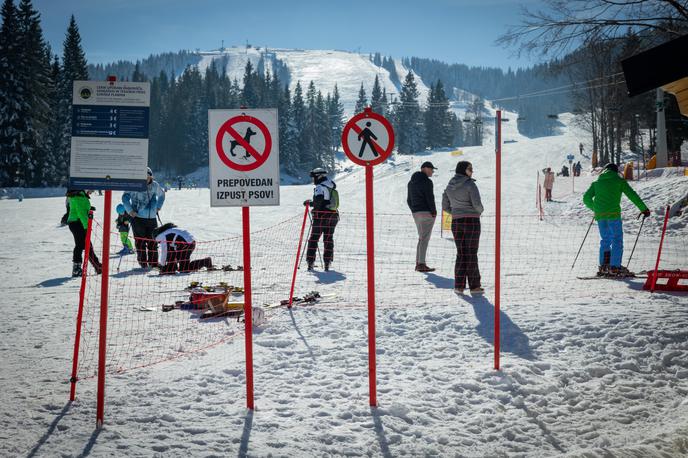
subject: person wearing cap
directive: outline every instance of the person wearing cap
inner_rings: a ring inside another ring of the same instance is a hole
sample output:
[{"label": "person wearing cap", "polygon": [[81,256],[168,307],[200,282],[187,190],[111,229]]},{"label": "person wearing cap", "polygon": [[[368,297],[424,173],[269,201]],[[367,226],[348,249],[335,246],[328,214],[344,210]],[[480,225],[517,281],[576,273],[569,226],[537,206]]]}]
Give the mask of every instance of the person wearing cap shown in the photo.
[{"label": "person wearing cap", "polygon": [[322,234],[324,247],[323,254],[324,270],[328,271],[333,260],[334,252],[334,232],[339,219],[338,209],[339,201],[335,183],[327,175],[326,171],[322,168],[318,167],[309,172],[315,186],[312,200],[305,200],[303,204],[311,206],[313,215],[311,232],[308,242],[306,256],[309,271],[313,270],[320,237]]},{"label": "person wearing cap", "polygon": [[620,202],[623,193],[631,200],[641,212],[644,218],[650,216],[650,211],[642,200],[626,181],[618,174],[618,165],[611,163],[606,165],[603,171],[595,182],[593,182],[583,196],[583,203],[594,212],[594,217],[597,222],[600,235],[599,265],[598,276],[634,276],[626,267],[621,265],[623,253],[623,233]]},{"label": "person wearing cap", "polygon": [[146,190],[135,192],[125,192],[122,197],[122,203],[126,211],[131,217],[138,263],[143,268],[151,268],[158,266],[158,249],[152,233],[157,228],[157,216],[165,201],[165,193],[161,186],[154,179],[152,170],[147,167]]},{"label": "person wearing cap", "polygon": [[433,183],[431,179],[435,170],[437,170],[431,162],[427,161],[421,165],[420,171],[414,172],[407,186],[407,203],[412,213],[419,237],[416,250],[416,261],[415,270],[419,272],[432,272],[436,269],[429,267],[426,263],[426,255],[429,242],[437,213],[433,188]]},{"label": "person wearing cap", "polygon": [[479,191],[473,177],[473,171],[472,164],[467,161],[461,161],[456,165],[455,175],[449,182],[443,194],[442,209],[452,215],[452,221],[451,228],[457,251],[455,266],[455,292],[463,295],[467,283],[472,296],[483,294],[484,290],[481,286],[481,278],[478,263],[478,253],[480,233],[481,232],[480,219],[483,209]]}]

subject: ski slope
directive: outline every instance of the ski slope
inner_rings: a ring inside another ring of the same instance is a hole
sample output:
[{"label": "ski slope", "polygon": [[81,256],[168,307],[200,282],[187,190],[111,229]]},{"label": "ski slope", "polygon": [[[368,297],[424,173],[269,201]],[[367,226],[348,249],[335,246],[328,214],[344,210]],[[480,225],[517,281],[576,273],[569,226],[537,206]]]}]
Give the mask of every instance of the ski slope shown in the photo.
[{"label": "ski slope", "polygon": [[[395,86],[387,69],[375,65],[370,61],[369,56],[351,52],[332,50],[308,50],[277,48],[270,48],[268,51],[286,64],[291,76],[290,89],[292,95],[298,81],[305,93],[311,80],[323,94],[332,93],[336,83],[346,116],[352,116],[362,83],[369,101],[375,78],[378,77],[381,87],[386,90],[390,101],[393,96],[398,98],[400,89]],[[232,80],[243,81],[246,63],[250,60],[255,70],[261,55],[267,50],[263,49],[240,47],[231,47],[221,51],[203,52],[198,67],[202,74],[212,61],[224,57],[229,58],[225,70]],[[414,73],[419,92],[419,104],[424,105],[428,99],[429,87]],[[402,65],[400,61],[395,60],[396,74],[402,83],[409,70]],[[267,69],[271,71],[269,60],[265,58]]]},{"label": "ski slope", "polygon": [[[65,205],[63,196],[0,200],[3,226],[0,373],[3,386],[0,408],[0,456],[496,456],[675,457],[688,456],[688,298],[685,294],[647,293],[634,286],[611,293],[607,281],[567,282],[568,294],[547,295],[535,289],[505,294],[502,307],[503,350],[501,371],[492,370],[493,291],[488,286],[485,298],[457,298],[452,291],[452,244],[434,234],[429,253],[439,268],[434,277],[409,271],[414,290],[377,283],[376,292],[380,305],[408,299],[404,305],[377,309],[378,409],[368,407],[366,307],[333,303],[270,311],[268,322],[254,331],[256,411],[245,409],[244,341],[241,335],[213,348],[172,361],[108,377],[104,429],[95,431],[95,381],[79,381],[75,403],[67,403],[79,282],[70,278],[72,241],[68,229],[56,227]],[[513,121],[503,123],[502,137],[513,141],[503,145],[503,210],[506,224],[534,215],[537,171],[548,166],[558,170],[567,153],[574,153],[583,165],[583,175],[574,182],[556,177],[553,202],[546,205],[546,215],[565,216],[572,226],[553,229],[575,231],[577,246],[591,215],[581,204],[581,194],[593,179],[588,160],[577,155],[579,141],[590,151],[590,139],[562,114],[563,128],[554,136],[531,140],[519,135]],[[405,201],[408,178],[427,159],[440,169],[433,178],[437,203],[459,160],[470,160],[486,208],[485,225],[494,211],[494,128],[487,119],[483,146],[462,148],[460,157],[444,150],[393,158],[375,168],[375,211],[399,223],[398,240],[413,240],[415,232]],[[201,241],[241,234],[240,210],[209,207],[208,189],[170,190],[161,216],[191,231]],[[336,178],[340,192],[342,220],[334,236],[339,254],[350,248],[342,245],[349,224],[365,209],[364,174],[360,167],[341,161]],[[688,193],[688,177],[660,176],[632,184],[654,212],[645,229],[657,230],[664,205],[677,202]],[[336,256],[334,273],[299,274],[301,291],[316,288],[336,292],[341,299],[365,296],[364,272],[339,271]],[[281,186],[281,206],[251,209],[254,232],[303,213],[302,201],[312,194],[312,186]],[[687,240],[688,216],[684,214],[671,219],[669,230],[675,240]],[[567,245],[557,252],[552,266],[569,265],[573,254]],[[624,200],[628,232],[637,230],[632,204]],[[284,246],[274,259],[294,259],[293,246]],[[504,246],[504,257],[515,256],[516,246]],[[598,234],[591,232],[592,248],[584,256],[590,258]],[[94,206],[103,209],[102,197],[93,196]],[[413,247],[397,246],[400,253],[412,252]],[[240,326],[228,320],[227,328]]]}]

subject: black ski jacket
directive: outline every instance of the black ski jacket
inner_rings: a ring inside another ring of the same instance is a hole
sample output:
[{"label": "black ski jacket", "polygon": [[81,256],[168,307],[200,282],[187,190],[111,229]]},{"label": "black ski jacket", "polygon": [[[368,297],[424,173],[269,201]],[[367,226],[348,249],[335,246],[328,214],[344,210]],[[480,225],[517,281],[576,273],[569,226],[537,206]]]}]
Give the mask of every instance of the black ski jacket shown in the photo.
[{"label": "black ski jacket", "polygon": [[430,212],[432,215],[436,215],[437,213],[433,189],[433,182],[426,174],[420,171],[416,171],[412,176],[408,184],[407,203],[412,213],[426,211]]}]

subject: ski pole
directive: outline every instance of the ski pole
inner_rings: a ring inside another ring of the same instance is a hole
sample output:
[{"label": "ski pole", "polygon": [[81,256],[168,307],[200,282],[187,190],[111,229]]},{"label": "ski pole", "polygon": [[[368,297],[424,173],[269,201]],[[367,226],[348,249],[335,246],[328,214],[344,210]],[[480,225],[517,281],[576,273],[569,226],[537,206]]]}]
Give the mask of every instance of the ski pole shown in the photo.
[{"label": "ski pole", "polygon": [[[316,249],[318,253],[319,258],[320,258],[321,265],[324,266],[322,255],[319,249],[319,245],[316,245]],[[311,228],[312,226],[313,220],[312,220],[310,212],[309,213],[309,219],[311,219]],[[309,232],[309,237],[310,235],[310,230]],[[324,237],[323,240],[324,242]]]},{"label": "ski pole", "polygon": [[163,224],[158,212],[156,212],[156,215],[159,222],[162,227]]},{"label": "ski pole", "polygon": [[572,271],[581,251],[587,237],[591,228],[593,223],[595,220],[594,216],[593,216],[580,247],[572,265],[571,269]]},{"label": "ski pole", "polygon": [[640,235],[644,222],[646,218],[644,217],[641,222],[641,224],[636,238],[630,255],[627,264],[627,269],[630,265],[630,263]]},{"label": "ski pole", "polygon": [[[308,242],[310,238],[312,227],[312,220],[310,217],[310,212],[308,212],[309,216],[309,222],[310,220],[308,235],[306,239],[308,244]],[[303,257],[307,250],[308,249],[304,249],[301,254],[301,258],[299,260],[298,267],[300,270],[300,265],[302,261]]]}]

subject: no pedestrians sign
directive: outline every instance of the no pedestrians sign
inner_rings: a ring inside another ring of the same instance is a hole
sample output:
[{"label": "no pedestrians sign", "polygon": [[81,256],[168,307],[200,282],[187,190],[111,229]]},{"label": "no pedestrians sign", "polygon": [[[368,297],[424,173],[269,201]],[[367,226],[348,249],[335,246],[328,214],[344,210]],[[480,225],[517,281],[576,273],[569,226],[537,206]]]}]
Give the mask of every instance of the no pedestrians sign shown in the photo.
[{"label": "no pedestrians sign", "polygon": [[211,206],[264,206],[279,205],[279,148],[277,114],[277,109],[246,109],[244,110],[209,110],[209,159]]},{"label": "no pedestrians sign", "polygon": [[394,132],[390,122],[383,115],[373,112],[369,107],[362,112],[352,117],[343,128],[342,135],[342,144],[347,157],[355,163],[364,166],[380,164],[389,157],[394,147]]}]

